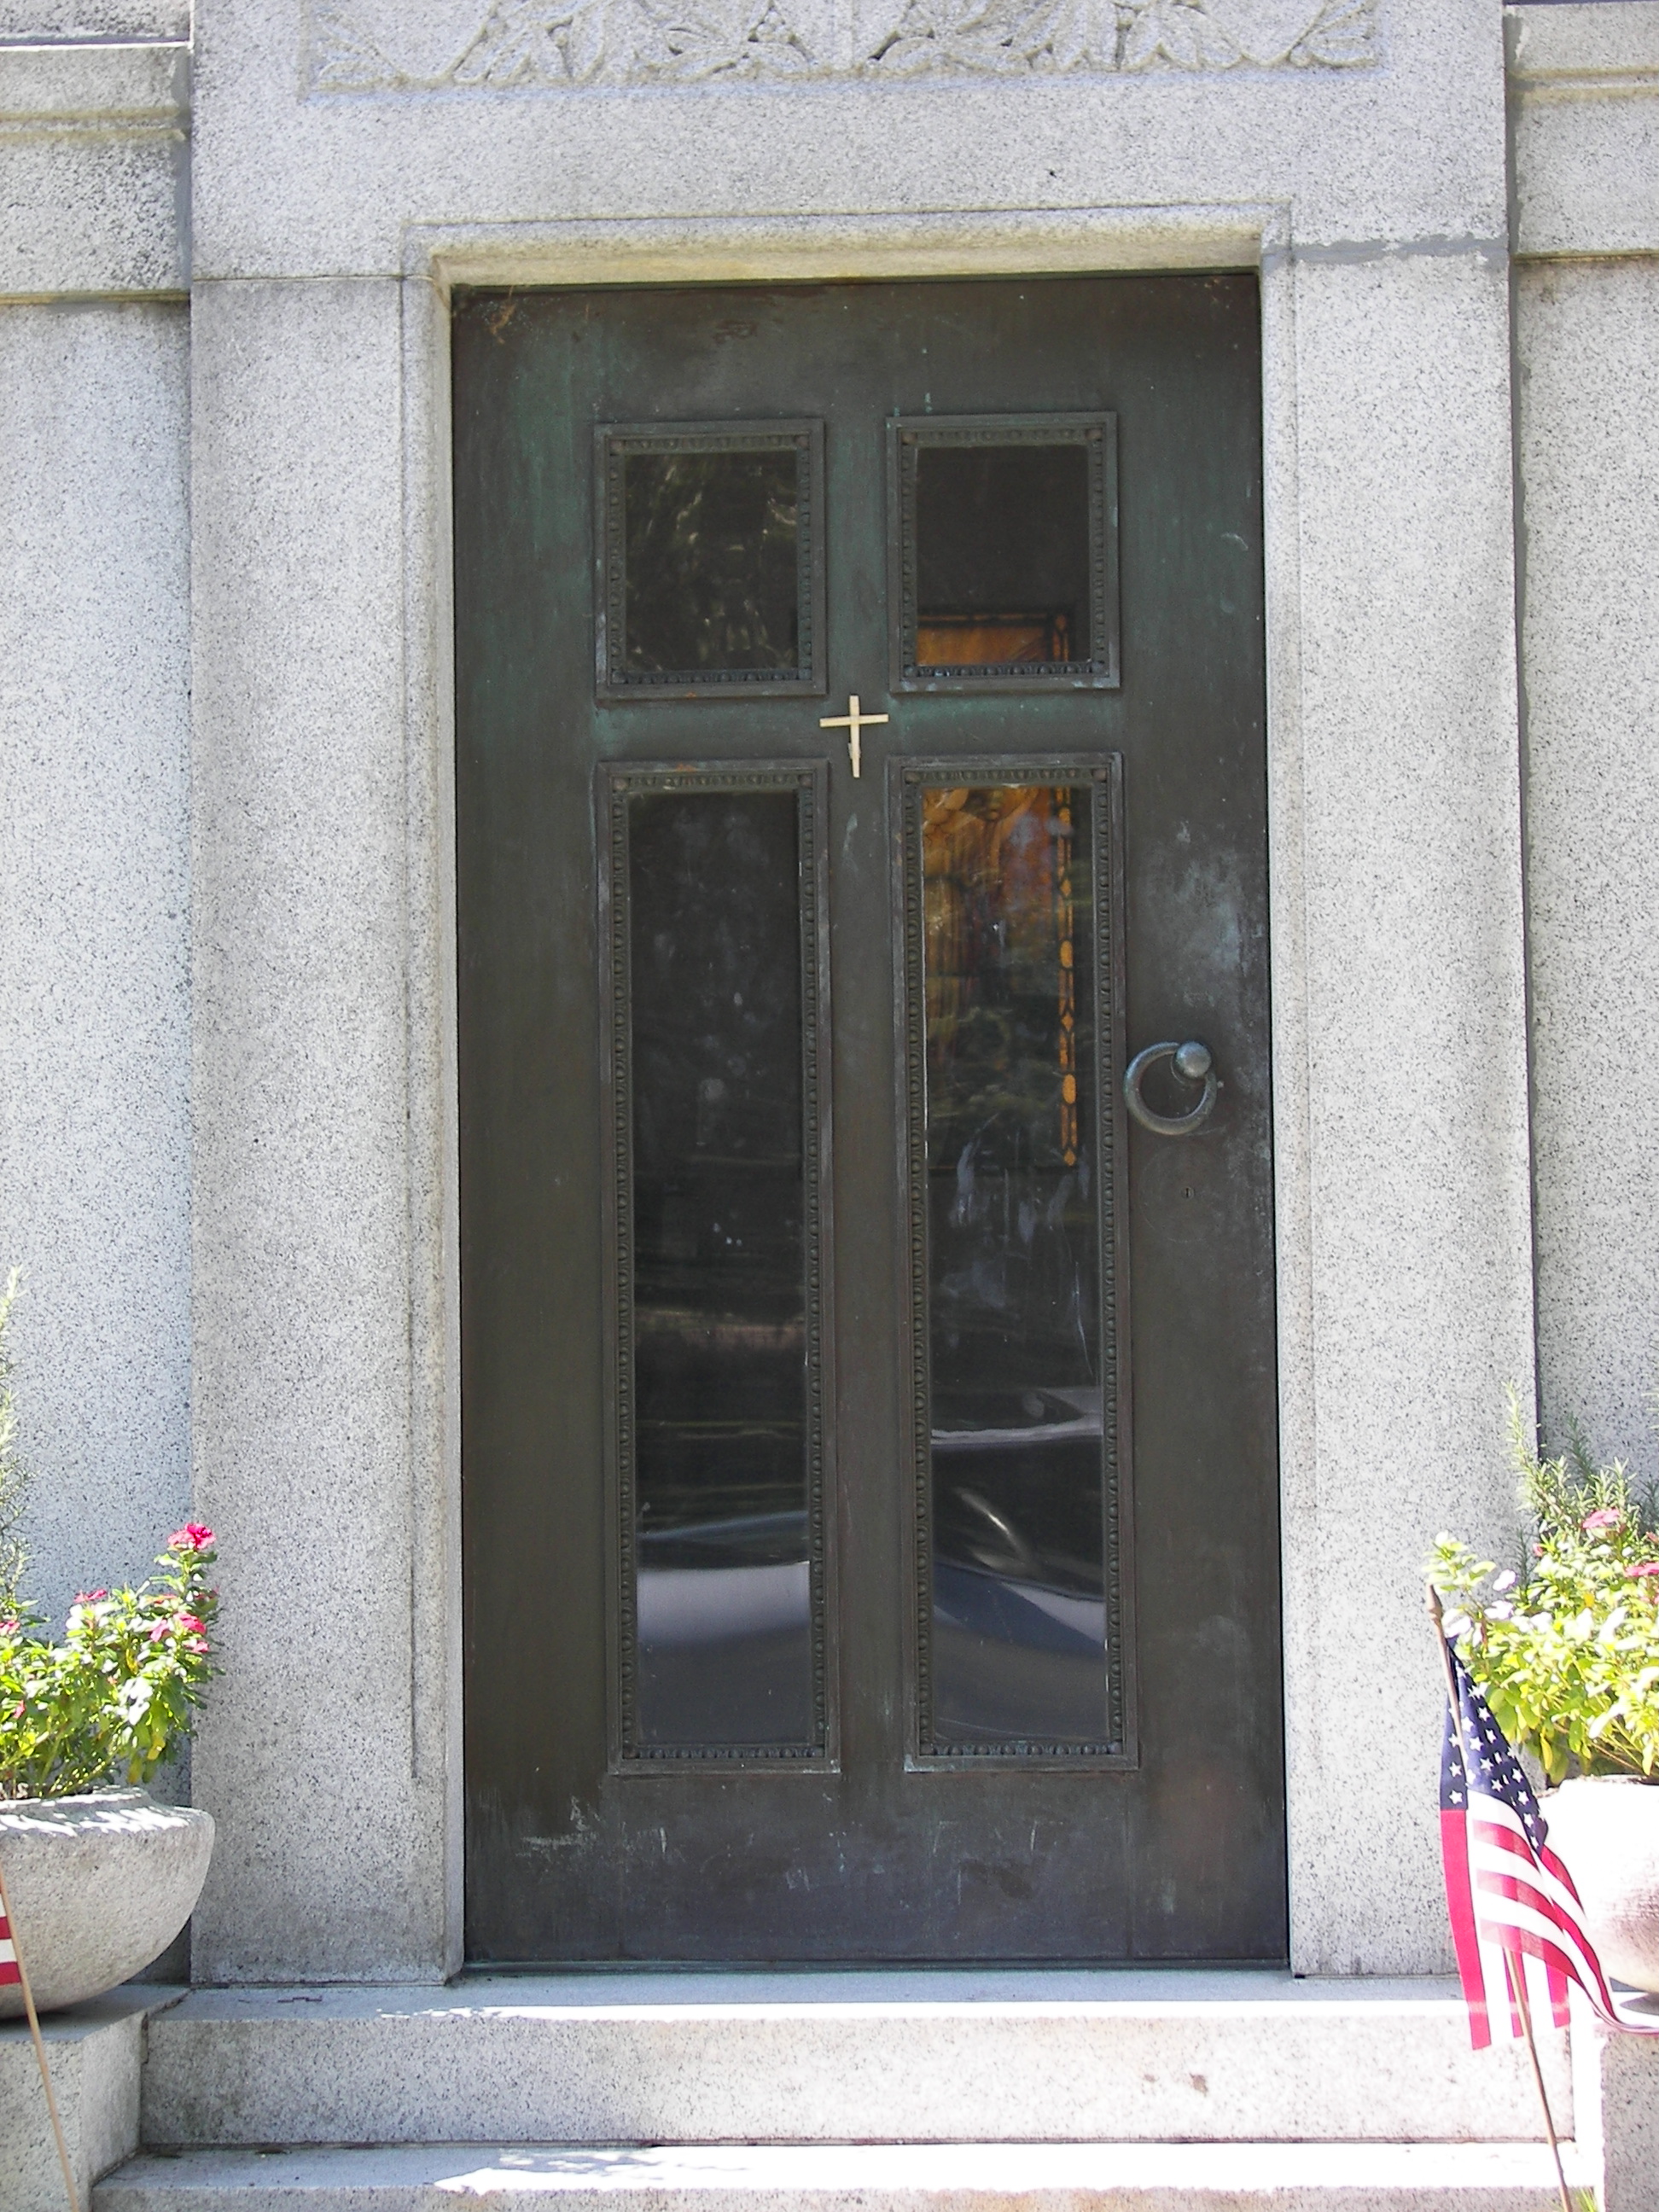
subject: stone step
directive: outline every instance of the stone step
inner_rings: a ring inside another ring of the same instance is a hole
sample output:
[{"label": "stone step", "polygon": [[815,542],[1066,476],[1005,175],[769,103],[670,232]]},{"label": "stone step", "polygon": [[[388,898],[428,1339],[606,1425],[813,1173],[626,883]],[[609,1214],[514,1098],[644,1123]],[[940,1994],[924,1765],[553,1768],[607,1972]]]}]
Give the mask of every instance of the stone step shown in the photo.
[{"label": "stone step", "polygon": [[[1109,2143],[705,2146],[617,2149],[396,2147],[267,2151],[229,2149],[141,2155],[103,2181],[94,2192],[93,2212],[445,2212],[557,2201],[560,2212],[979,2212],[1018,2206],[1034,2212],[1558,2212],[1553,2170],[1543,2145],[1525,2142],[1315,2144],[1250,2142],[1224,2144]],[[1563,2148],[1571,2185],[1589,2182],[1575,2144]]]},{"label": "stone step", "polygon": [[[1283,1972],[1207,1970],[507,1976],[470,1978],[447,1988],[198,1990],[149,2025],[142,2138],[150,2147],[469,2142],[552,2143],[1252,2142],[1527,2142],[1542,2134],[1534,2091],[1519,2045],[1471,2052],[1462,2002],[1446,1982],[1296,1981]],[[1565,2037],[1542,2039],[1558,2129],[1572,2132],[1572,2096]]]},{"label": "stone step", "polygon": [[[138,2149],[141,2082],[146,2014],[177,1999],[181,1991],[128,1986],[44,2017],[40,2024],[58,2117],[78,2197],[82,2203],[94,2178]],[[58,2154],[40,2079],[36,2053],[24,2020],[0,2021],[0,2207],[6,2212],[64,2212],[65,2192]]]}]

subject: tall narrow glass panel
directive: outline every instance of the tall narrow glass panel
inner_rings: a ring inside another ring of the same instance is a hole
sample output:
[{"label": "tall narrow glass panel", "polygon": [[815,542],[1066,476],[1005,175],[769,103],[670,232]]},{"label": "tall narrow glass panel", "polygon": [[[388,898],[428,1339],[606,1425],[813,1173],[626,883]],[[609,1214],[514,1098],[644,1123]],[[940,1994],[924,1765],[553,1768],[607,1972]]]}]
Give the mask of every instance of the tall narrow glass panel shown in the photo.
[{"label": "tall narrow glass panel", "polygon": [[629,1024],[632,1173],[628,1212],[632,1261],[634,1629],[632,1726],[636,1747],[649,1751],[810,1750],[815,1739],[808,1509],[801,872],[796,792],[692,790],[635,794],[628,800]]},{"label": "tall narrow glass panel", "polygon": [[1046,1752],[1099,1747],[1108,1728],[1100,1241],[1097,1182],[1091,793],[1087,786],[962,784],[920,793],[926,1076],[927,1287],[931,1404],[930,1608],[926,1637],[933,1752]]}]

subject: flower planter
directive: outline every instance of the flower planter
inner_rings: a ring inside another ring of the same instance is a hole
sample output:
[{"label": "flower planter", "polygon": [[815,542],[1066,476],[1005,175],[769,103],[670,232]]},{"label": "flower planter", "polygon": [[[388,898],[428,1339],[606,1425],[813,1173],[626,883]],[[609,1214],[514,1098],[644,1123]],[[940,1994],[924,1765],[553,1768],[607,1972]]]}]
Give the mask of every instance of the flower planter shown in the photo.
[{"label": "flower planter", "polygon": [[1607,1973],[1644,1990],[1659,1993],[1659,1784],[1626,1777],[1592,1777],[1568,1780],[1542,1801],[1551,1844],[1568,1867],[1583,1900],[1589,1930]]},{"label": "flower planter", "polygon": [[[38,2009],[58,2009],[100,1993],[138,1972],[161,1952],[187,1921],[204,1884],[214,1838],[214,1822],[206,1812],[159,1803],[142,1789],[108,1789],[80,1796],[52,1799],[0,1800],[0,1860],[15,1918],[16,1937]],[[0,2018],[20,2015],[24,2008],[20,1986],[0,1986]]]}]

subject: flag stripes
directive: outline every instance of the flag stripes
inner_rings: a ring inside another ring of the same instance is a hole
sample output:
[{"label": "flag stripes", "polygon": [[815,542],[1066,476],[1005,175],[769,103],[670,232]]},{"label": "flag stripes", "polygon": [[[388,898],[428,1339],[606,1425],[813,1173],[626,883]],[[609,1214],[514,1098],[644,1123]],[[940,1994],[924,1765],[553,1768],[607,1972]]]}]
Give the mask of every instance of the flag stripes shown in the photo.
[{"label": "flag stripes", "polygon": [[1458,1710],[1449,1700],[1442,1754],[1441,1817],[1443,1864],[1459,1977],[1468,2012],[1473,2047],[1486,2048],[1504,2021],[1516,2039],[1525,2033],[1521,2000],[1564,2028],[1569,2024],[1569,1984],[1577,1983],[1597,2013],[1612,2025],[1645,2033],[1659,2033],[1659,2022],[1626,2018],[1613,1996],[1584,1923],[1581,1900],[1566,1865],[1547,1844],[1547,1827],[1526,1775],[1450,1644],[1444,1648]]}]

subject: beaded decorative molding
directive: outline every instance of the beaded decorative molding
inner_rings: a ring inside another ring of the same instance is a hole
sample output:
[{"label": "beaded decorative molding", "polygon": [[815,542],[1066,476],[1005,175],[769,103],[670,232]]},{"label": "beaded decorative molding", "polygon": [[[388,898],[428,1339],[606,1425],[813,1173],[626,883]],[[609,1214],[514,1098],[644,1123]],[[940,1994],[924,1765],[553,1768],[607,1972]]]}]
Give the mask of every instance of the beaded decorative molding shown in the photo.
[{"label": "beaded decorative molding", "polygon": [[483,89],[515,90],[652,84],[985,77],[1272,68],[1350,69],[1375,60],[1376,0],[495,0],[480,22],[477,0],[433,0],[419,9],[402,0],[313,0],[304,77],[313,94]]}]

